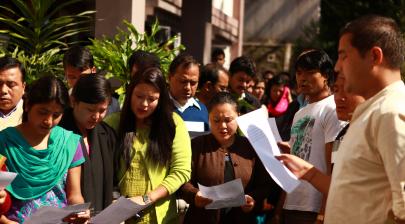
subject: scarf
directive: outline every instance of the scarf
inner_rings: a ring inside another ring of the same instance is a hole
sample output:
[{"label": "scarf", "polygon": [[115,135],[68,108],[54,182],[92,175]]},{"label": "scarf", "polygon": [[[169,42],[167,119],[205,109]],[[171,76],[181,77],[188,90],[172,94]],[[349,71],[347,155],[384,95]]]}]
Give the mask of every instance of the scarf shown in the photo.
[{"label": "scarf", "polygon": [[51,131],[48,142],[48,148],[43,150],[34,150],[15,127],[8,128],[0,132],[0,141],[2,145],[0,152],[7,158],[6,165],[9,171],[19,173],[15,179],[6,189],[16,198],[20,200],[27,200],[37,198],[49,191],[63,178],[71,164],[79,143],[80,136],[76,135],[71,132],[57,126],[55,126]]},{"label": "scarf", "polygon": [[275,117],[279,116],[283,114],[287,111],[289,103],[288,100],[289,88],[286,86],[285,86],[281,97],[275,106],[274,107],[270,101],[267,107],[268,111],[268,112],[271,117]]},{"label": "scarf", "polygon": [[[85,202],[91,202],[91,203],[96,213],[102,210],[112,203],[113,185],[113,154],[116,136],[112,128],[103,122],[97,124],[94,129],[88,130],[88,139],[87,139],[91,149],[90,156],[88,153],[83,140],[81,140],[82,150],[85,161],[82,165],[81,174],[81,191],[84,198]],[[76,134],[81,135],[81,133],[75,122],[72,108],[69,108],[64,111],[62,119],[59,123],[59,126]]]}]

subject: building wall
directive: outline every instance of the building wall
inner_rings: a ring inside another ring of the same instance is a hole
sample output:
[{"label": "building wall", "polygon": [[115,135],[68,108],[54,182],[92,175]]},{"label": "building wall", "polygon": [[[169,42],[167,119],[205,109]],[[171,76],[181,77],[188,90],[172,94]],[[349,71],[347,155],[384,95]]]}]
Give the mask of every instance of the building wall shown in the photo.
[{"label": "building wall", "polygon": [[213,7],[214,7],[220,10],[225,14],[228,16],[233,17],[234,14],[233,13],[234,1],[224,0],[213,0]]},{"label": "building wall", "polygon": [[100,0],[96,0],[96,14],[95,37],[101,37],[102,35],[113,36],[117,31],[117,26],[121,26],[123,19],[131,21],[140,32],[147,30],[157,17],[161,26],[164,26],[170,35],[181,34],[181,43],[186,46],[186,50],[203,64],[210,62],[211,51],[213,47],[220,47],[230,53],[227,56],[228,61],[242,54],[243,18],[244,0],[206,0],[202,1],[188,0],[128,0],[122,1]]},{"label": "building wall", "polygon": [[301,36],[304,28],[315,21],[319,21],[320,15],[320,0],[245,0],[244,34],[243,45],[243,54],[250,56],[255,60],[259,71],[269,70],[273,70],[277,72],[284,71],[289,71],[291,62],[293,44],[295,40]]},{"label": "building wall", "polygon": [[318,21],[320,17],[320,0],[245,0],[245,19],[244,40],[249,41],[266,40],[270,39],[275,42],[291,42],[300,36],[303,27],[309,24],[312,20]]},{"label": "building wall", "polygon": [[116,1],[108,0],[96,0],[96,14],[95,33],[95,37],[100,37],[104,35],[109,36],[114,36],[117,32],[117,27],[122,26],[122,22],[124,19],[132,23],[136,27],[139,32],[144,32],[145,10],[145,0],[126,0],[124,1],[120,0]]}]

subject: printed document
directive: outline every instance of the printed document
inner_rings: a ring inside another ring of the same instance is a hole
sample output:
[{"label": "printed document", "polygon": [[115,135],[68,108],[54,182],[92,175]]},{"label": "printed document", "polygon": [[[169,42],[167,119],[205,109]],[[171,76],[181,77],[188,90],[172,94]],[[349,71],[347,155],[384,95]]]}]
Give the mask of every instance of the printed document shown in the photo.
[{"label": "printed document", "polygon": [[207,198],[213,200],[213,202],[204,207],[207,209],[216,209],[236,207],[242,206],[246,203],[244,191],[241,179],[239,178],[234,180],[227,182],[223,184],[210,187],[208,187],[198,184],[199,189],[202,195]]},{"label": "printed document", "polygon": [[299,184],[300,182],[293,173],[278,160],[273,156],[281,154],[268,121],[268,113],[266,108],[261,108],[241,116],[237,118],[237,122],[243,134],[247,137],[267,171],[276,183],[284,190],[288,193],[292,192]]}]

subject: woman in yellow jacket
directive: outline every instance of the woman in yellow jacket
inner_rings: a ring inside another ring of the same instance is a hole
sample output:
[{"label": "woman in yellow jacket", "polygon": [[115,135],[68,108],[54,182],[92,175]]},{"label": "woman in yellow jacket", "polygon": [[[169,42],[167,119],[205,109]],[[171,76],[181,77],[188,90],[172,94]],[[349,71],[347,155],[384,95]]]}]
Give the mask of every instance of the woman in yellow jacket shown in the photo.
[{"label": "woman in yellow jacket", "polygon": [[114,115],[106,121],[112,125],[119,124],[118,129],[119,152],[116,157],[116,175],[121,195],[129,197],[138,204],[152,204],[142,214],[140,218],[129,219],[126,223],[179,223],[176,208],[176,199],[173,193],[183,184],[189,180],[191,172],[191,147],[189,135],[183,121],[173,110],[166,85],[165,79],[159,68],[149,68],[143,71],[139,70],[127,88],[126,97],[119,120],[114,123]]}]

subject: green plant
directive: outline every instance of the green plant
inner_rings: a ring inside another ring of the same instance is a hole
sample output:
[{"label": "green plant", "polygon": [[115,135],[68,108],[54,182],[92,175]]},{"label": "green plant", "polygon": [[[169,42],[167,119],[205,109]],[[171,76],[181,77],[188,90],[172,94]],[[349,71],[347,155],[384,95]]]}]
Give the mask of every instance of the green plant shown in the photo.
[{"label": "green plant", "polygon": [[163,72],[167,74],[169,66],[171,62],[179,51],[184,50],[183,44],[172,49],[171,48],[173,44],[178,38],[177,36],[172,37],[162,44],[157,41],[156,35],[160,29],[157,19],[152,26],[151,33],[139,33],[133,25],[125,20],[123,22],[127,29],[126,32],[118,27],[118,33],[112,38],[104,37],[101,39],[91,39],[92,46],[88,46],[93,55],[96,67],[99,69],[107,71],[107,78],[114,77],[121,81],[122,85],[116,92],[121,96],[125,91],[125,84],[129,83],[130,79],[130,70],[128,66],[128,59],[135,50],[143,50],[149,52],[155,53],[160,59]]},{"label": "green plant", "polygon": [[61,63],[62,59],[62,51],[69,46],[78,42],[77,37],[78,34],[90,31],[90,26],[91,15],[95,11],[87,11],[74,15],[60,15],[65,8],[82,0],[67,0],[63,1],[57,0],[14,0],[7,4],[0,5],[0,34],[5,38],[0,38],[0,51],[3,55],[6,54],[15,56],[25,64],[27,72],[28,81],[34,80],[41,76],[46,74],[61,73],[62,69]]},{"label": "green plant", "polygon": [[60,48],[53,48],[46,51],[39,55],[35,54],[27,54],[24,50],[19,50],[17,46],[13,52],[8,52],[0,49],[0,57],[7,55],[11,56],[18,59],[24,66],[26,69],[26,82],[29,83],[42,76],[49,75],[54,75],[60,78],[63,78],[63,71],[62,60],[63,56],[60,52]]}]

